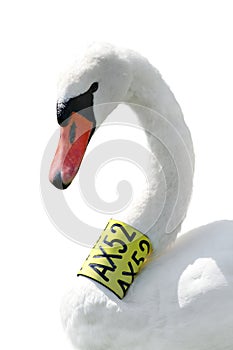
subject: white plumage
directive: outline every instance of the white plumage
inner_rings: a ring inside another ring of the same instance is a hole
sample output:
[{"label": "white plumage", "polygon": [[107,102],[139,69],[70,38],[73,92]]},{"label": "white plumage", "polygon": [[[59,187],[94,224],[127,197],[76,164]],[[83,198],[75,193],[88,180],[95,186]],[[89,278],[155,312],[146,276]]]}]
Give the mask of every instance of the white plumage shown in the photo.
[{"label": "white plumage", "polygon": [[[114,108],[107,104],[100,112],[96,105],[111,102],[128,102],[136,112],[142,126],[153,133],[147,135],[148,144],[154,157],[148,166],[149,191],[146,197],[142,194],[141,199],[132,202],[128,208],[114,217],[135,227],[149,236],[154,248],[154,254],[150,262],[137,277],[125,298],[121,301],[109,291],[100,285],[84,277],[77,278],[74,289],[67,294],[62,303],[61,311],[63,324],[72,342],[78,350],[132,349],[136,350],[147,349],[170,350],[211,350],[233,349],[233,222],[229,221],[218,222],[197,229],[179,238],[172,249],[168,247],[175,239],[186,213],[191,195],[194,163],[194,156],[191,137],[183,118],[181,110],[172,93],[157,70],[143,57],[132,51],[117,49],[109,45],[97,45],[91,47],[83,61],[70,69],[59,84],[59,99],[61,103],[86,91],[93,82],[98,81],[99,88],[95,95],[94,106],[95,116],[99,126]],[[165,203],[161,213],[161,202],[165,194]],[[143,111],[132,103],[146,107]]]}]

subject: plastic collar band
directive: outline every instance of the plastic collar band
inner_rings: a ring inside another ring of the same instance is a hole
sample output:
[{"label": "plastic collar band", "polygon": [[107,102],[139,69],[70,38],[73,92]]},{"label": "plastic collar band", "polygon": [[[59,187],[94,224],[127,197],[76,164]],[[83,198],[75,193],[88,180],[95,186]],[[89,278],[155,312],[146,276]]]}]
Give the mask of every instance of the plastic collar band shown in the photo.
[{"label": "plastic collar band", "polygon": [[152,251],[152,246],[148,237],[132,227],[122,222],[116,220],[110,219],[105,229],[101,234],[99,239],[92,249],[89,255],[77,275],[85,276],[94,280],[105,286],[121,299],[125,296],[130,286],[133,282],[135,277],[141,268],[145,263],[147,257]]}]

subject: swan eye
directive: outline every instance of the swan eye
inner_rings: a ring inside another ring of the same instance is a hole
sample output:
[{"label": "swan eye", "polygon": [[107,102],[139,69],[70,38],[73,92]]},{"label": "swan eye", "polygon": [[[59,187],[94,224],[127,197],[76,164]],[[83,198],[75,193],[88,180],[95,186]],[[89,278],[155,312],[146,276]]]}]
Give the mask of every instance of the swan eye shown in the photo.
[{"label": "swan eye", "polygon": [[99,84],[98,82],[94,82],[87,91],[75,97],[73,97],[66,101],[57,103],[57,120],[59,125],[63,127],[67,125],[67,121],[73,112],[77,112],[82,111],[82,115],[95,124],[95,119],[92,107],[93,107],[94,101],[94,92],[98,90]]},{"label": "swan eye", "polygon": [[99,86],[98,82],[94,82],[90,87],[89,90],[92,94],[93,93],[97,91]]}]

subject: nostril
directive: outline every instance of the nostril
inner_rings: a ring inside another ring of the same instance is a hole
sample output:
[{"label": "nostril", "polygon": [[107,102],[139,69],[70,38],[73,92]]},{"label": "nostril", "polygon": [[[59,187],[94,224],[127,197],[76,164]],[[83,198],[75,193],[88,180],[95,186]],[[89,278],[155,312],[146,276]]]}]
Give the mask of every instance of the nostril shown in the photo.
[{"label": "nostril", "polygon": [[74,144],[73,143],[75,139],[76,133],[76,126],[75,122],[73,122],[70,128],[69,138],[70,144]]},{"label": "nostril", "polygon": [[55,187],[59,189],[66,189],[70,184],[71,183],[67,184],[64,184],[62,181],[61,173],[60,171],[56,173],[52,182]]}]

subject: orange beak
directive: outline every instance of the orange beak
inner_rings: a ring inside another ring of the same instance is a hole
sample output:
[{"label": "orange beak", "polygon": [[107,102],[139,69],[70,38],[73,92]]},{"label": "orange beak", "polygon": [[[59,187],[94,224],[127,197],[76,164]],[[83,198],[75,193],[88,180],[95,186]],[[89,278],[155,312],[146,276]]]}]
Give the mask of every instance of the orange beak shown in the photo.
[{"label": "orange beak", "polygon": [[56,187],[60,189],[64,189],[68,187],[74,178],[78,171],[89,141],[94,127],[94,123],[90,121],[86,118],[76,112],[73,112],[70,117],[68,123],[60,129],[60,138],[58,146],[50,169],[49,178],[51,182]]}]

